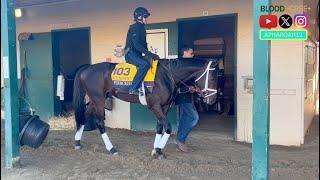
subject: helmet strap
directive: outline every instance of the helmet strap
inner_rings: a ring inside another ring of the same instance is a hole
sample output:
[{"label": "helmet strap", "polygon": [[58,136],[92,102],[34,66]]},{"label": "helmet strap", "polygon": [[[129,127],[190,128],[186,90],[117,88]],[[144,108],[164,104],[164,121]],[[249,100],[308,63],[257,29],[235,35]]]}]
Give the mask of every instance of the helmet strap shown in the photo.
[{"label": "helmet strap", "polygon": [[136,20],[142,24],[144,24],[143,20],[142,22],[142,17],[141,19],[139,18]]}]

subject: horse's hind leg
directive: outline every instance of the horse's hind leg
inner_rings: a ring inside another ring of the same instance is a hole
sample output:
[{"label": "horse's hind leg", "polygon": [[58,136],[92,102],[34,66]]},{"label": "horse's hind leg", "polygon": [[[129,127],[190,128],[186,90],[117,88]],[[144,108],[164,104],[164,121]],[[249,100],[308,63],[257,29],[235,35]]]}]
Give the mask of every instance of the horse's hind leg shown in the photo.
[{"label": "horse's hind leg", "polygon": [[105,128],[104,121],[100,119],[96,118],[95,117],[96,124],[99,130],[104,143],[107,150],[110,151],[111,154],[116,155],[118,154],[118,152],[113,146],[105,130]]},{"label": "horse's hind leg", "polygon": [[105,129],[104,116],[104,98],[99,98],[101,99],[96,99],[95,103],[94,103],[96,106],[96,114],[93,113],[93,118],[98,128],[104,143],[106,148],[111,154],[116,155],[118,154],[118,152],[113,146],[107,134]]}]

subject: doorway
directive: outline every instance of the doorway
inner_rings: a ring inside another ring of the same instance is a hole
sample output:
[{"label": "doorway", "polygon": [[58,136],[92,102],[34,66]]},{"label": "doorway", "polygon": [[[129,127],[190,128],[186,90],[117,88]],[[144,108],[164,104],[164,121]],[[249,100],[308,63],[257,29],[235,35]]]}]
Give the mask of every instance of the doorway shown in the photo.
[{"label": "doorway", "polygon": [[73,97],[73,84],[75,75],[78,69],[83,65],[87,64],[91,64],[90,41],[90,28],[88,27],[86,28],[68,29],[60,30],[56,30],[52,31],[53,41],[53,59],[55,70],[60,75],[64,76],[64,96],[63,100],[59,99],[61,103],[56,105],[56,109],[60,110],[60,115],[65,116],[69,116],[73,109],[72,103]]},{"label": "doorway", "polygon": [[[214,108],[201,108],[201,106],[197,106],[197,110],[200,118],[195,130],[208,131],[212,131],[224,134],[231,138],[235,138],[236,132],[236,76],[236,45],[237,23],[237,14],[229,14],[225,15],[211,16],[180,19],[177,20],[179,32],[178,45],[179,50],[186,46],[194,48],[195,57],[213,59],[222,58],[223,64],[223,83],[218,85],[223,87],[223,92],[221,104],[223,108],[218,111]],[[215,56],[217,50],[221,44],[216,42],[223,42],[224,52],[223,56],[219,55]],[[199,46],[200,43],[203,46]],[[181,55],[179,52],[179,58]]]}]

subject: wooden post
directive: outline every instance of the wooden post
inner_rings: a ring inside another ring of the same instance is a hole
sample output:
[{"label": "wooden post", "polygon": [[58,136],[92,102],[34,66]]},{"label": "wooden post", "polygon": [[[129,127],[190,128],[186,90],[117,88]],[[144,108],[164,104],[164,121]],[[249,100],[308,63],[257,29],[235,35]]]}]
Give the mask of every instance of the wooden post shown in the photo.
[{"label": "wooden post", "polygon": [[270,0],[253,0],[253,26],[254,31],[253,62],[253,125],[252,136],[253,134],[252,153],[252,180],[265,180],[269,179],[269,125],[270,119],[269,115],[270,91],[270,41],[265,41],[259,40],[259,32],[260,28],[259,23],[259,18],[262,13],[260,10],[261,5],[268,6],[268,8],[270,4]]},{"label": "wooden post", "polygon": [[18,91],[17,68],[17,61],[16,40],[16,36],[15,11],[14,7],[15,1],[13,0],[1,0],[1,37],[3,52],[2,63],[3,67],[4,85],[5,114],[5,167],[10,168],[19,164],[20,154],[19,131],[19,104]]}]

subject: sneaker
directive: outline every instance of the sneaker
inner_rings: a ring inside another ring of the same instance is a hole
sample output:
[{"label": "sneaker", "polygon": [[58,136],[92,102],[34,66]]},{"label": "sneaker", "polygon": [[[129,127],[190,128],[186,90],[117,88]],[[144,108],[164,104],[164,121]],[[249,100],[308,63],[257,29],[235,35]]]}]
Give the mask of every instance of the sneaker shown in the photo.
[{"label": "sneaker", "polygon": [[188,153],[190,152],[189,148],[184,144],[186,143],[183,143],[179,142],[176,138],[174,141],[177,146],[177,150],[178,149],[183,152]]},{"label": "sneaker", "polygon": [[138,96],[140,92],[138,91],[140,90],[135,89],[137,90],[129,90],[129,94],[133,95],[137,95]]}]

